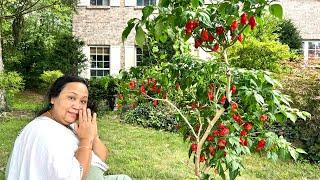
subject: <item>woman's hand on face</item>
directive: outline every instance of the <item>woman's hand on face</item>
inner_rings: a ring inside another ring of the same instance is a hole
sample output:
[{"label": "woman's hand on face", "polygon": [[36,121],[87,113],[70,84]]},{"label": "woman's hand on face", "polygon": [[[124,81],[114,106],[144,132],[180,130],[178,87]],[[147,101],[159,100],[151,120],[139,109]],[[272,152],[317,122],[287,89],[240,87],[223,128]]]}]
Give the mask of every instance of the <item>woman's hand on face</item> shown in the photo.
[{"label": "woman's hand on face", "polygon": [[91,113],[91,111],[92,110],[83,108],[79,110],[79,124],[77,125],[76,126],[75,130],[79,139],[89,139],[91,143],[97,135],[97,127],[96,118],[96,114],[95,112],[92,116]]}]

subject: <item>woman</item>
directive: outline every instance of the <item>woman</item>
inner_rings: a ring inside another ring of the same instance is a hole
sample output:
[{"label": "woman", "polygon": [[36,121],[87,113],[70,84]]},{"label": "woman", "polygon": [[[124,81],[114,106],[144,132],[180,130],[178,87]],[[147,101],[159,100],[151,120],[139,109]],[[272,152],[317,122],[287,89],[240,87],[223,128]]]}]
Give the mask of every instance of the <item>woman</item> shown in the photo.
[{"label": "woman", "polygon": [[108,168],[105,162],[108,154],[105,146],[99,138],[98,133],[96,119],[96,113],[92,113],[88,106],[88,83],[83,79],[78,77],[68,76],[64,76],[56,80],[49,91],[48,98],[49,106],[36,118],[27,125],[21,132],[16,139],[12,153],[7,166],[7,180],[39,180],[50,179],[54,180],[63,179],[67,180],[94,179],[131,179],[125,175],[103,176],[103,172]]}]

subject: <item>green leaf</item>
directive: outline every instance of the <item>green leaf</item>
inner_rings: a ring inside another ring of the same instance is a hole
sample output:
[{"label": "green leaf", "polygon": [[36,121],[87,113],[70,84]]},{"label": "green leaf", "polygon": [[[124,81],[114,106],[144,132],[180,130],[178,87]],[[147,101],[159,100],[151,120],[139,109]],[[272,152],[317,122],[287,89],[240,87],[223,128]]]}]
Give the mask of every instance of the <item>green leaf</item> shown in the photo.
[{"label": "green leaf", "polygon": [[156,22],[155,29],[154,27],[155,31],[154,32],[156,40],[159,40],[162,34],[163,26],[163,24],[161,20],[159,20]]},{"label": "green leaf", "polygon": [[305,115],[307,118],[311,118],[311,114],[309,112],[304,111],[302,112],[304,116]]},{"label": "green leaf", "polygon": [[239,143],[239,139],[238,138],[233,136],[232,138],[231,136],[228,140],[230,143],[231,144],[233,145]]},{"label": "green leaf", "polygon": [[269,9],[270,13],[276,17],[278,17],[280,19],[284,18],[283,17],[283,9],[281,5],[279,4],[274,4],[270,5]]},{"label": "green leaf", "polygon": [[128,21],[128,24],[124,31],[122,33],[122,42],[124,42],[127,38],[129,34],[134,26],[135,25],[133,21]]},{"label": "green leaf", "polygon": [[151,6],[145,6],[142,10],[142,15],[143,13],[142,17],[142,21],[146,20],[152,13],[154,10],[155,9]]},{"label": "green leaf", "polygon": [[265,80],[271,84],[271,85],[275,85],[273,84],[275,83],[271,77],[265,74],[264,75]]},{"label": "green leaf", "polygon": [[254,93],[254,96],[256,100],[259,104],[264,104],[264,99],[260,94],[256,93]]},{"label": "green leaf", "polygon": [[211,22],[210,18],[207,13],[203,12],[199,12],[199,20],[203,23],[208,26],[211,26]]},{"label": "green leaf", "polygon": [[287,112],[285,114],[287,118],[288,118],[293,122],[295,122],[297,120],[297,116],[294,114]]},{"label": "green leaf", "polygon": [[136,34],[135,39],[138,46],[143,47],[143,46],[145,39],[145,33],[141,27],[142,26],[136,26]]},{"label": "green leaf", "polygon": [[159,5],[159,7],[168,7],[170,3],[170,1],[168,0],[160,0]]},{"label": "green leaf", "polygon": [[167,41],[167,37],[168,37],[166,33],[164,33],[160,36],[160,40],[163,44],[164,43]]},{"label": "green leaf", "polygon": [[290,147],[289,146],[288,150],[291,156],[294,160],[297,160],[299,154],[298,154],[294,148]]},{"label": "green leaf", "polygon": [[296,152],[300,153],[301,154],[306,154],[308,153],[303,150],[304,149],[299,148],[296,148]]},{"label": "green leaf", "polygon": [[304,116],[302,112],[297,112],[297,114],[296,112],[297,116],[304,120],[306,120],[306,116]]},{"label": "green leaf", "polygon": [[199,0],[192,0],[191,3],[193,8],[196,9],[199,5]]},{"label": "green leaf", "polygon": [[221,162],[219,162],[218,165],[218,171],[220,176],[224,179],[226,179],[223,167],[222,166]]}]

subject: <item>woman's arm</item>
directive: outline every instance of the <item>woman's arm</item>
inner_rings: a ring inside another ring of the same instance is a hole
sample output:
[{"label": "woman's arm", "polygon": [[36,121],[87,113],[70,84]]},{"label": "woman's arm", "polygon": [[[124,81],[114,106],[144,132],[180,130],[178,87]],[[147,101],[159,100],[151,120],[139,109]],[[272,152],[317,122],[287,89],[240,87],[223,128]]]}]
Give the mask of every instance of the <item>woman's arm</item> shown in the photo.
[{"label": "woman's arm", "polygon": [[93,151],[102,161],[106,161],[106,160],[108,156],[108,151],[106,147],[99,138],[100,137],[96,136],[93,142]]},{"label": "woman's arm", "polygon": [[91,143],[89,139],[80,139],[80,142],[77,150],[75,156],[77,160],[78,160],[82,167],[83,168],[82,179],[86,179],[87,176],[89,172],[91,163],[91,158],[92,152],[91,154],[92,148],[92,141]]}]

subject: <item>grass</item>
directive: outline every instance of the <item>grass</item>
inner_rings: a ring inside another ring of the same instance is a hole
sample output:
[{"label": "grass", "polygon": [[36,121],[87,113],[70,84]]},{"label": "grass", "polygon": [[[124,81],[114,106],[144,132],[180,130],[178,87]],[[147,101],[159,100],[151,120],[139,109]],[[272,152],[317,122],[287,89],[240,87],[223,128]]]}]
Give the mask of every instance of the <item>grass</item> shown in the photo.
[{"label": "grass", "polygon": [[[192,176],[193,171],[192,167],[192,163],[188,158],[187,152],[189,145],[182,142],[182,137],[177,134],[154,130],[120,123],[118,115],[114,113],[110,113],[99,118],[98,124],[101,138],[107,146],[109,150],[109,157],[107,161],[110,167],[108,174],[126,174],[130,176],[134,179],[181,179]],[[244,156],[244,164],[246,168],[238,179],[320,179],[320,166],[301,162],[283,161],[278,161],[274,162],[258,155]],[[15,138],[24,125],[29,122],[31,118],[12,118],[10,119],[0,120],[0,152],[0,179],[4,179],[4,170],[8,157],[13,145]],[[23,104],[31,104],[36,108],[39,101],[33,101],[32,98],[26,98],[22,95],[26,101],[18,100],[13,101]],[[26,107],[24,106],[16,105],[16,107]]]},{"label": "grass", "polygon": [[40,95],[34,92],[28,91],[27,91],[20,93],[16,94],[14,98],[10,101],[13,110],[28,111],[32,111],[37,109],[41,103],[43,99],[44,98]]}]

